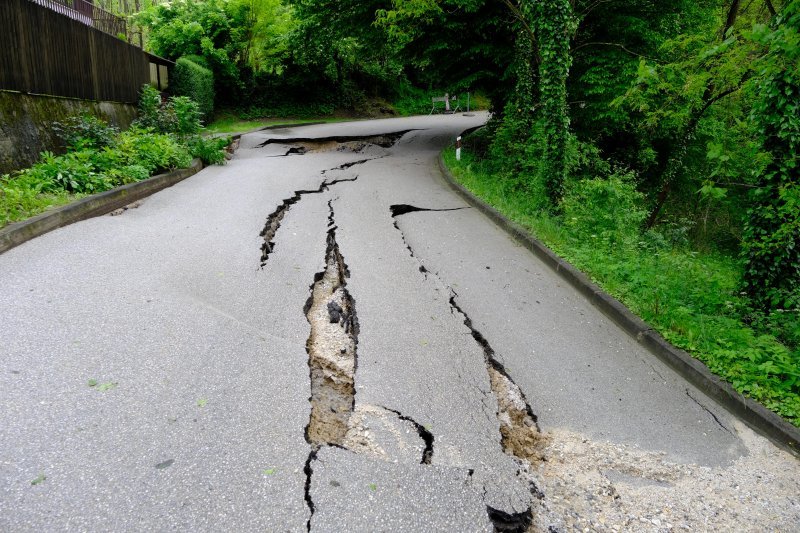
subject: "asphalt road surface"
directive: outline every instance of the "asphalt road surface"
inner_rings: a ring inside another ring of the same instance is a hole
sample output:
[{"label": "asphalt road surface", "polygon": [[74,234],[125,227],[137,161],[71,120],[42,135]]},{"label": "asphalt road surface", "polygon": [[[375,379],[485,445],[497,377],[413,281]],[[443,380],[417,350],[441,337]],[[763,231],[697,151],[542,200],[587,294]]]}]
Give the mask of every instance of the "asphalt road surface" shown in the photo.
[{"label": "asphalt road surface", "polygon": [[411,531],[638,530],[739,528],[797,530],[800,518],[798,461],[753,433],[643,349],[549,269],[446,187],[435,164],[439,151],[463,131],[487,119],[482,113],[307,126],[249,133],[228,165],[212,167],[113,216],[102,216],[49,233],[0,256],[0,531],[124,531]]}]

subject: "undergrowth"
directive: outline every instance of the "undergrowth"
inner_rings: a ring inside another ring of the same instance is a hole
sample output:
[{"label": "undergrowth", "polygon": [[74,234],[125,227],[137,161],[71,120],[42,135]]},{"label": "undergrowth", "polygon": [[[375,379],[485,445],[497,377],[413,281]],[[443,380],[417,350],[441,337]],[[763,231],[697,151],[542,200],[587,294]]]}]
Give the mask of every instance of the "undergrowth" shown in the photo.
[{"label": "undergrowth", "polygon": [[613,169],[606,177],[568,180],[560,214],[551,214],[544,209],[534,179],[532,184],[503,171],[489,159],[479,159],[467,150],[460,162],[455,161],[454,149],[444,153],[446,164],[458,180],[476,195],[525,228],[651,325],[669,341],[701,360],[715,373],[730,383],[738,391],[760,402],[795,425],[800,427],[800,320],[797,312],[786,312],[765,316],[752,312],[745,296],[738,292],[742,271],[741,262],[734,257],[720,253],[693,251],[685,239],[685,228],[674,222],[643,234],[639,229],[645,213],[636,208],[640,203],[632,177]]},{"label": "undergrowth", "polygon": [[89,194],[99,193],[119,186],[143,180],[159,172],[188,167],[195,156],[207,164],[219,164],[225,161],[224,149],[231,141],[226,138],[204,138],[200,136],[199,110],[196,103],[185,97],[175,97],[162,106],[160,96],[154,88],[143,89],[139,121],[126,131],[120,132],[94,116],[77,116],[52,126],[64,142],[66,152],[60,156],[48,151],[42,153],[39,162],[32,167],[9,174],[0,176],[0,227],[32,217],[49,209],[69,203]]}]

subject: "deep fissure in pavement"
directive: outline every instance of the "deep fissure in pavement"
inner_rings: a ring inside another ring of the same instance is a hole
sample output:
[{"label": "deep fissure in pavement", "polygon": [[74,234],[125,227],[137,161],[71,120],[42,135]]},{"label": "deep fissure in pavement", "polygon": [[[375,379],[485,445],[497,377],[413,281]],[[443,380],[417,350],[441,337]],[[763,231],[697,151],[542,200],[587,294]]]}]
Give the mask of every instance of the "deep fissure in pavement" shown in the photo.
[{"label": "deep fissure in pavement", "polygon": [[261,261],[261,267],[264,267],[275,247],[274,239],[277,232],[281,225],[283,219],[293,205],[297,203],[304,195],[311,194],[318,194],[328,190],[333,185],[344,182],[352,182],[357,180],[358,176],[348,179],[339,179],[329,182],[324,180],[316,190],[295,190],[293,196],[283,200],[281,204],[267,217],[266,223],[260,234],[263,239]]},{"label": "deep fissure in pavement", "polygon": [[355,136],[333,136],[313,138],[308,137],[286,138],[270,138],[261,143],[258,147],[265,147],[271,144],[295,145],[308,151],[332,151],[337,150],[342,151],[347,150],[357,152],[369,145],[375,145],[384,148],[391,148],[404,134],[418,130],[412,129],[380,134]]},{"label": "deep fissure in pavement", "polygon": [[490,385],[498,404],[498,411],[497,416],[500,423],[501,443],[505,452],[534,465],[543,460],[539,450],[541,436],[536,417],[520,388],[514,383],[501,363],[496,359],[494,350],[483,335],[474,327],[471,319],[457,303],[455,299],[457,295],[451,288],[451,295],[449,302],[451,308],[462,315],[465,325],[470,331],[473,338],[483,349],[490,381]]},{"label": "deep fissure in pavement", "polygon": [[406,421],[412,424],[425,444],[420,464],[431,464],[434,451],[434,443],[435,439],[433,434],[426,428],[410,417],[404,415],[399,411],[383,407],[387,411],[394,413],[401,420]]},{"label": "deep fissure in pavement", "polygon": [[513,514],[507,513],[488,506],[487,511],[496,533],[524,533],[529,529],[533,519],[533,514],[530,508],[524,512]]},{"label": "deep fissure in pavement", "polygon": [[401,216],[413,212],[443,212],[469,209],[471,207],[467,206],[452,208],[444,208],[440,209],[419,207],[407,204],[394,204],[389,206],[392,217]]},{"label": "deep fissure in pavement", "polygon": [[[436,274],[440,281],[449,288],[451,294],[449,302],[452,312],[458,312],[463,318],[463,322],[476,342],[483,350],[490,386],[498,406],[497,416],[501,437],[501,445],[504,452],[531,466],[535,465],[544,460],[540,450],[543,443],[536,417],[522,391],[510,377],[504,367],[497,359],[494,350],[480,331],[475,328],[470,317],[456,302],[457,293]],[[487,506],[487,511],[496,531],[525,532],[532,522],[532,509],[512,514]],[[446,210],[424,209],[397,203],[389,208],[394,220],[394,226],[399,232],[411,256],[420,263],[420,271],[427,277],[428,270],[414,252],[397,222],[397,217],[414,211],[444,211]],[[531,492],[534,497],[541,499],[542,495],[538,488],[532,483]]]},{"label": "deep fissure in pavement", "polygon": [[354,300],[345,287],[349,273],[336,241],[336,230],[332,205],[329,201],[330,210],[329,225],[325,258],[325,269],[316,275],[304,311],[311,326],[311,331],[306,347],[309,358],[311,385],[311,417],[306,431],[310,443],[317,446],[328,444],[343,445],[348,428],[348,422],[354,407],[355,395],[354,378],[357,361],[358,322]]},{"label": "deep fissure in pavement", "polygon": [[309,532],[315,508],[311,493],[311,482],[313,474],[313,464],[321,447],[326,445],[343,447],[348,428],[348,423],[355,405],[355,390],[354,379],[357,362],[357,350],[359,326],[353,298],[346,289],[349,272],[336,240],[336,228],[332,200],[328,201],[329,211],[327,241],[324,270],[316,274],[310,288],[310,294],[303,311],[312,329],[306,344],[311,388],[311,413],[305,431],[305,437],[311,448],[304,470],[306,476],[305,497],[310,514],[307,525]]},{"label": "deep fissure in pavement", "polygon": [[317,448],[312,447],[312,448],[306,460],[303,471],[306,477],[304,487],[304,498],[307,506],[310,512],[309,518],[306,525],[307,531],[311,532],[311,522],[316,509],[311,494],[311,482],[313,475],[313,470],[312,463],[317,459]]},{"label": "deep fissure in pavement", "polygon": [[345,170],[353,167],[359,165],[364,164],[370,161],[381,159],[387,155],[383,155],[381,156],[349,162],[343,164],[333,168],[324,170],[322,171],[322,175],[328,174],[328,172]]}]

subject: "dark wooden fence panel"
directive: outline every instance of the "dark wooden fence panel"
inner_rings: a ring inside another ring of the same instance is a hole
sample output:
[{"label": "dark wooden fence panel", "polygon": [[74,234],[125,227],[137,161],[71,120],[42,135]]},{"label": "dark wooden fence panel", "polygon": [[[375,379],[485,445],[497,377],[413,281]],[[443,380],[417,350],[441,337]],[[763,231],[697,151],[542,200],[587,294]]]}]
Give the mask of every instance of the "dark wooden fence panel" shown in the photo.
[{"label": "dark wooden fence panel", "polygon": [[101,101],[136,102],[141,85],[151,82],[150,62],[158,59],[119,39],[28,0],[0,0],[0,89]]}]

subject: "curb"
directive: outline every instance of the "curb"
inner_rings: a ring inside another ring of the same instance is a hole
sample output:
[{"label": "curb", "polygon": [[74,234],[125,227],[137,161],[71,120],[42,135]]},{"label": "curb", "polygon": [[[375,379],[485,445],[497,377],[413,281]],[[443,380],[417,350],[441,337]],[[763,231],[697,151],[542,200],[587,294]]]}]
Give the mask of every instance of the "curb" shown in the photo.
[{"label": "curb", "polygon": [[711,372],[706,365],[686,352],[672,345],[640,318],[635,315],[620,302],[605,292],[584,274],[559,256],[519,225],[513,222],[457,182],[444,163],[443,155],[439,153],[438,164],[445,182],[468,203],[479,210],[552,269],[639,343],[680,375],[750,427],[766,437],[783,449],[795,455],[800,455],[800,430],[761,404],[740,394],[729,384]]},{"label": "curb", "polygon": [[142,181],[126,185],[94,195],[89,196],[72,203],[41,214],[24,221],[11,224],[0,230],[0,254],[5,252],[29,240],[70,224],[108,213],[173,185],[199,172],[204,167],[200,159],[194,159],[189,168],[176,170],[168,173],[154,176]]}]

